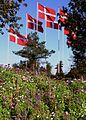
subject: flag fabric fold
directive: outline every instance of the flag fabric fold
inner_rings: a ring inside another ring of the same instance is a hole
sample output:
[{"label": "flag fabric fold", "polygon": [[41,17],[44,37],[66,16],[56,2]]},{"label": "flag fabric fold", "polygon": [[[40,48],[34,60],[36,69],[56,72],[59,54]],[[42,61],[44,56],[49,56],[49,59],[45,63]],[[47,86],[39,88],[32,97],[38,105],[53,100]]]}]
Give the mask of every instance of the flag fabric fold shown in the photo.
[{"label": "flag fabric fold", "polygon": [[42,19],[51,21],[55,21],[56,15],[56,11],[55,10],[51,8],[45,7],[42,5],[38,3],[38,17]]},{"label": "flag fabric fold", "polygon": [[39,32],[43,33],[42,23],[43,25],[43,23],[35,18],[34,18],[28,14],[27,15],[27,27],[31,29],[39,31]]},{"label": "flag fabric fold", "polygon": [[23,34],[18,33],[17,34],[13,28],[9,28],[9,33],[10,31],[9,35],[9,39],[12,43],[13,42],[22,46],[26,46],[26,44],[27,40],[26,40],[25,36],[21,35]]}]

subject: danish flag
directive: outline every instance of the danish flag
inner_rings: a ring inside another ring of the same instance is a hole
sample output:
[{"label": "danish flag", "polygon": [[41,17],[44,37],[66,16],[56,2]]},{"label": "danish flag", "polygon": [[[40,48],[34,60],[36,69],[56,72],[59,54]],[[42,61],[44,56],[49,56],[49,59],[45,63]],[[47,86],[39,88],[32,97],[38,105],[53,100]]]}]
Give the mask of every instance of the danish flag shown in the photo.
[{"label": "danish flag", "polygon": [[25,37],[26,36],[21,35],[20,33],[16,33],[14,29],[10,27],[9,30],[10,31],[9,35],[9,39],[12,43],[13,42],[22,46],[26,46],[27,41]]},{"label": "danish flag", "polygon": [[31,29],[36,30],[43,33],[42,23],[43,25],[43,23],[35,18],[34,18],[28,14],[26,15],[27,17],[27,27]]},{"label": "danish flag", "polygon": [[42,6],[44,5],[38,4],[38,17],[42,19],[51,21],[55,21],[56,15],[56,11],[55,10],[51,8],[46,7]]}]

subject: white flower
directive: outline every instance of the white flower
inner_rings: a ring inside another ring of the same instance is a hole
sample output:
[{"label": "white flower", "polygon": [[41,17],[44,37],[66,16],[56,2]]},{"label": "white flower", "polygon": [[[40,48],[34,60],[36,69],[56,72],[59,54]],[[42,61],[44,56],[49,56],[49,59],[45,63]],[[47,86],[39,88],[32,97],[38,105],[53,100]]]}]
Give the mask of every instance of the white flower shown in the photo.
[{"label": "white flower", "polygon": [[23,96],[18,96],[21,98]]},{"label": "white flower", "polygon": [[39,115],[37,115],[37,118],[39,118]]},{"label": "white flower", "polygon": [[51,115],[52,116],[54,117],[55,116],[55,112],[52,112]]},{"label": "white flower", "polygon": [[10,87],[10,89],[13,89],[13,87]]},{"label": "white flower", "polygon": [[84,115],[80,116],[83,117],[84,117]]},{"label": "white flower", "polygon": [[4,90],[5,90],[5,88],[1,88]]},{"label": "white flower", "polygon": [[54,86],[53,89],[56,89],[56,86]]},{"label": "white flower", "polygon": [[66,110],[65,114],[68,115],[69,114]]},{"label": "white flower", "polygon": [[17,99],[18,102],[21,100]]},{"label": "white flower", "polygon": [[48,116],[45,118],[48,119]]}]

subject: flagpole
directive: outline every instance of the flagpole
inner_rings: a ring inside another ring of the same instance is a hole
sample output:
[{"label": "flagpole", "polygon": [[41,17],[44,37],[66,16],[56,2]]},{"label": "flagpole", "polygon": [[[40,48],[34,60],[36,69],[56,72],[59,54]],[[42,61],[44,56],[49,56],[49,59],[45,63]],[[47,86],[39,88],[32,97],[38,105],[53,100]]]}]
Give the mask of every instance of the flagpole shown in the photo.
[{"label": "flagpole", "polygon": [[[62,46],[63,60],[64,60],[65,57],[65,49],[64,48],[65,48],[65,43],[64,43],[64,27],[62,27],[62,44],[64,45]],[[63,64],[64,64],[64,61],[63,61]],[[63,66],[65,66],[63,65]],[[63,67],[63,68],[65,68]]]},{"label": "flagpole", "polygon": [[26,39],[27,37],[27,12],[26,14]]},{"label": "flagpole", "polygon": [[[38,1],[37,4],[37,18],[35,31],[37,32],[37,36],[38,34]],[[37,75],[38,74],[37,69],[37,60],[35,64],[36,68],[35,74]]]},{"label": "flagpole", "polygon": [[[58,73],[60,73],[60,33],[59,35],[60,32],[59,27],[59,23],[58,25]],[[58,14],[59,12],[59,7],[58,9]]]},{"label": "flagpole", "polygon": [[[9,64],[9,32],[8,33],[8,45],[7,56],[7,64]],[[9,26],[8,29],[9,30]]]},{"label": "flagpole", "polygon": [[46,16],[46,9],[44,5],[44,12],[45,16],[44,14],[45,18],[45,47],[46,45],[46,19],[47,21]]},{"label": "flagpole", "polygon": [[36,31],[38,34],[38,1],[37,4],[37,24],[36,29],[37,27]]},{"label": "flagpole", "polygon": [[[27,11],[26,13],[26,40],[27,38]],[[27,59],[25,57],[26,63],[26,70],[27,68]]]}]

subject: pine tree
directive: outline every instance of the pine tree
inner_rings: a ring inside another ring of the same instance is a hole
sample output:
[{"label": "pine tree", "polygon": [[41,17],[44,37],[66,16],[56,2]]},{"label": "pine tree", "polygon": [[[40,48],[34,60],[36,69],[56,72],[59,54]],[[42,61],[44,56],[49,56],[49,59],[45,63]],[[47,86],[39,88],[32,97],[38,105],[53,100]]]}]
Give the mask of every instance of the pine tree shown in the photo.
[{"label": "pine tree", "polygon": [[28,59],[28,63],[31,63],[29,65],[31,66],[33,71],[38,68],[37,67],[37,66],[40,60],[41,59],[45,59],[49,57],[49,55],[50,57],[52,53],[54,53],[56,52],[52,50],[50,51],[45,48],[45,42],[43,41],[44,42],[39,42],[39,38],[37,34],[37,32],[29,34],[27,40],[28,38],[26,47],[23,48],[23,49],[16,52],[12,52],[15,53],[17,55],[18,55],[24,58]]}]

